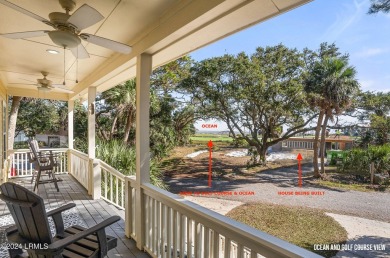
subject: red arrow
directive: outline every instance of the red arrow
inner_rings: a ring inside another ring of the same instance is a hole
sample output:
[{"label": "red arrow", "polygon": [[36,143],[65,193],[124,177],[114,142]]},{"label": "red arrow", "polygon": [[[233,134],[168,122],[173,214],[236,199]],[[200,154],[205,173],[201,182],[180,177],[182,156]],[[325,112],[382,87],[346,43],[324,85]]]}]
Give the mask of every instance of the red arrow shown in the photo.
[{"label": "red arrow", "polygon": [[301,187],[302,187],[302,176],[301,161],[303,159],[301,154],[300,153],[297,155],[298,165],[298,175],[299,177],[298,182],[298,186]]},{"label": "red arrow", "polygon": [[211,140],[210,140],[207,145],[209,148],[209,164],[208,181],[208,187],[212,187],[212,150],[213,144]]}]

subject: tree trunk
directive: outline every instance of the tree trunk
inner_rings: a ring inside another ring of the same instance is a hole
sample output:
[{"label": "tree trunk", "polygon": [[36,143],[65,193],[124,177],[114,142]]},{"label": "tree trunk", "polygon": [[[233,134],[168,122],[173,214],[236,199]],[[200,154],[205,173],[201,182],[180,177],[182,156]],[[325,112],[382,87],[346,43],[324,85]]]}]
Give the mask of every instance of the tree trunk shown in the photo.
[{"label": "tree trunk", "polygon": [[130,133],[132,125],[132,120],[133,122],[132,117],[133,113],[131,109],[128,113],[127,119],[126,122],[125,132],[123,142],[126,143],[128,142],[128,140]]},{"label": "tree trunk", "polygon": [[316,128],[314,141],[313,146],[313,161],[314,173],[314,177],[320,177],[319,169],[318,164],[318,142],[320,134],[321,127],[324,115],[324,111],[322,109],[319,114],[318,120]]},{"label": "tree trunk", "polygon": [[321,173],[324,174],[325,174],[325,170],[324,165],[325,167],[324,161],[325,153],[326,141],[325,143],[326,135],[326,129],[328,121],[330,117],[330,114],[326,114],[325,117],[322,127],[321,136],[320,148],[321,150]]},{"label": "tree trunk", "polygon": [[22,97],[18,96],[13,96],[12,99],[12,104],[10,113],[9,117],[8,130],[8,149],[13,149],[15,135],[16,125],[19,107],[20,107],[20,104]]},{"label": "tree trunk", "polygon": [[113,137],[115,130],[118,118],[118,116],[117,114],[114,118],[111,128],[110,135],[110,140],[114,138]]},{"label": "tree trunk", "polygon": [[266,156],[268,147],[264,146],[260,149],[259,153],[260,157],[260,161],[262,165],[265,165],[266,163]]},{"label": "tree trunk", "polygon": [[259,156],[259,162],[261,165],[265,165],[266,163],[266,156],[267,148],[269,147],[265,146],[255,146]]}]

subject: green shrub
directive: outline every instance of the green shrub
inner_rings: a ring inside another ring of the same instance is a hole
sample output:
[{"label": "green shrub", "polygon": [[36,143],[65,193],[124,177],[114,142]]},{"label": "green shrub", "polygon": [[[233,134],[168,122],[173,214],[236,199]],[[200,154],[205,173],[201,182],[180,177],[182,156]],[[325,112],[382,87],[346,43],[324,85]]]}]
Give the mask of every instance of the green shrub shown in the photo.
[{"label": "green shrub", "polygon": [[367,149],[357,148],[351,150],[346,153],[343,163],[339,165],[339,171],[346,172],[357,175],[369,176],[370,172],[370,164],[373,163],[375,168],[376,173],[382,173],[380,174],[388,173],[390,176],[390,144],[387,144],[379,146],[369,146]]},{"label": "green shrub", "polygon": [[248,144],[244,138],[237,136],[239,137],[234,138],[233,141],[233,145],[236,147],[245,146],[249,145]]},{"label": "green shrub", "polygon": [[[136,159],[136,153],[134,148],[127,145],[119,140],[113,140],[109,141],[98,141],[96,148],[96,156],[100,159],[108,164],[120,172],[125,175],[135,175],[136,169],[135,165]],[[151,183],[165,190],[167,187],[163,181],[162,172],[158,168],[155,161],[151,159],[150,172],[150,177]]]},{"label": "green shrub", "polygon": [[14,142],[14,149],[28,149],[28,145],[27,141],[23,141],[19,142]]}]

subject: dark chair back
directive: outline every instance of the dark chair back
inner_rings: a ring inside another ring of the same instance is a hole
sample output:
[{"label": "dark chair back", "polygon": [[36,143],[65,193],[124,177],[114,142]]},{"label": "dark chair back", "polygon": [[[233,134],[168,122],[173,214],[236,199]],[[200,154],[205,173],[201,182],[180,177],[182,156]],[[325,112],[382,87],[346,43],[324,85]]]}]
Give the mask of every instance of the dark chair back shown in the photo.
[{"label": "dark chair back", "polygon": [[7,203],[8,208],[11,213],[20,236],[32,242],[39,243],[45,243],[49,244],[53,242],[48,222],[43,199],[39,196],[23,187],[11,182],[5,182],[0,187],[1,190],[0,199]]},{"label": "dark chair back", "polygon": [[37,158],[38,158],[40,152],[39,145],[37,141],[38,140],[32,139],[30,139],[28,140],[29,148],[33,154],[34,157]]}]

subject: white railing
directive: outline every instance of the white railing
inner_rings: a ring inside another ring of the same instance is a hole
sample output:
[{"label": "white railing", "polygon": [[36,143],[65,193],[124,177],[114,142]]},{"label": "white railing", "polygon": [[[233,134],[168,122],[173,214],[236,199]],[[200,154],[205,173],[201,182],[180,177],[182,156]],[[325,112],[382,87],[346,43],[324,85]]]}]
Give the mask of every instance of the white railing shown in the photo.
[{"label": "white railing", "polygon": [[123,174],[116,170],[106,163],[100,160],[99,162],[101,171],[101,198],[114,205],[122,209],[126,208],[124,203],[125,197],[125,177]]},{"label": "white railing", "polygon": [[[142,199],[144,203],[140,208],[135,206],[136,191],[134,179],[126,177],[127,190],[126,217],[126,234],[139,241],[135,231],[136,223],[142,223],[145,237],[143,247],[152,257],[213,258],[221,257],[228,258],[288,257],[322,257],[311,252],[231,219],[186,200],[177,195],[173,194],[149,184],[141,185]],[[135,209],[144,209],[144,215],[142,219],[135,217]]]},{"label": "white railing", "polygon": [[[17,149],[12,152],[9,156],[9,160],[10,164],[8,174],[8,178],[20,177],[31,176],[34,170],[33,164],[29,162],[28,155],[29,149]],[[40,150],[46,152],[51,151],[58,156],[57,161],[59,166],[55,167],[55,173],[65,173],[69,171],[67,165],[68,161],[67,153],[67,149],[42,149]]]},{"label": "white railing", "polygon": [[69,164],[70,168],[69,173],[70,174],[80,183],[88,190],[90,188],[89,185],[89,159],[88,155],[76,150],[70,148],[69,153]]},{"label": "white railing", "polygon": [[[156,187],[148,183],[138,186],[134,176],[125,176],[104,162],[98,160],[99,169],[98,171],[101,189],[99,197],[120,208],[125,208],[126,235],[142,243],[142,248],[153,257],[172,258],[217,258],[222,257],[226,258],[295,257],[309,257],[316,258],[320,256],[294,245],[212,211],[186,200],[179,196]],[[71,149],[70,154],[70,161],[73,175],[78,174],[72,169],[84,166],[84,176],[74,176],[78,179],[88,180],[88,155]],[[136,228],[141,224],[143,240],[136,234]],[[135,200],[140,197],[142,204],[138,207]],[[142,216],[135,216],[141,211]],[[88,182],[82,184],[88,186]]]}]

